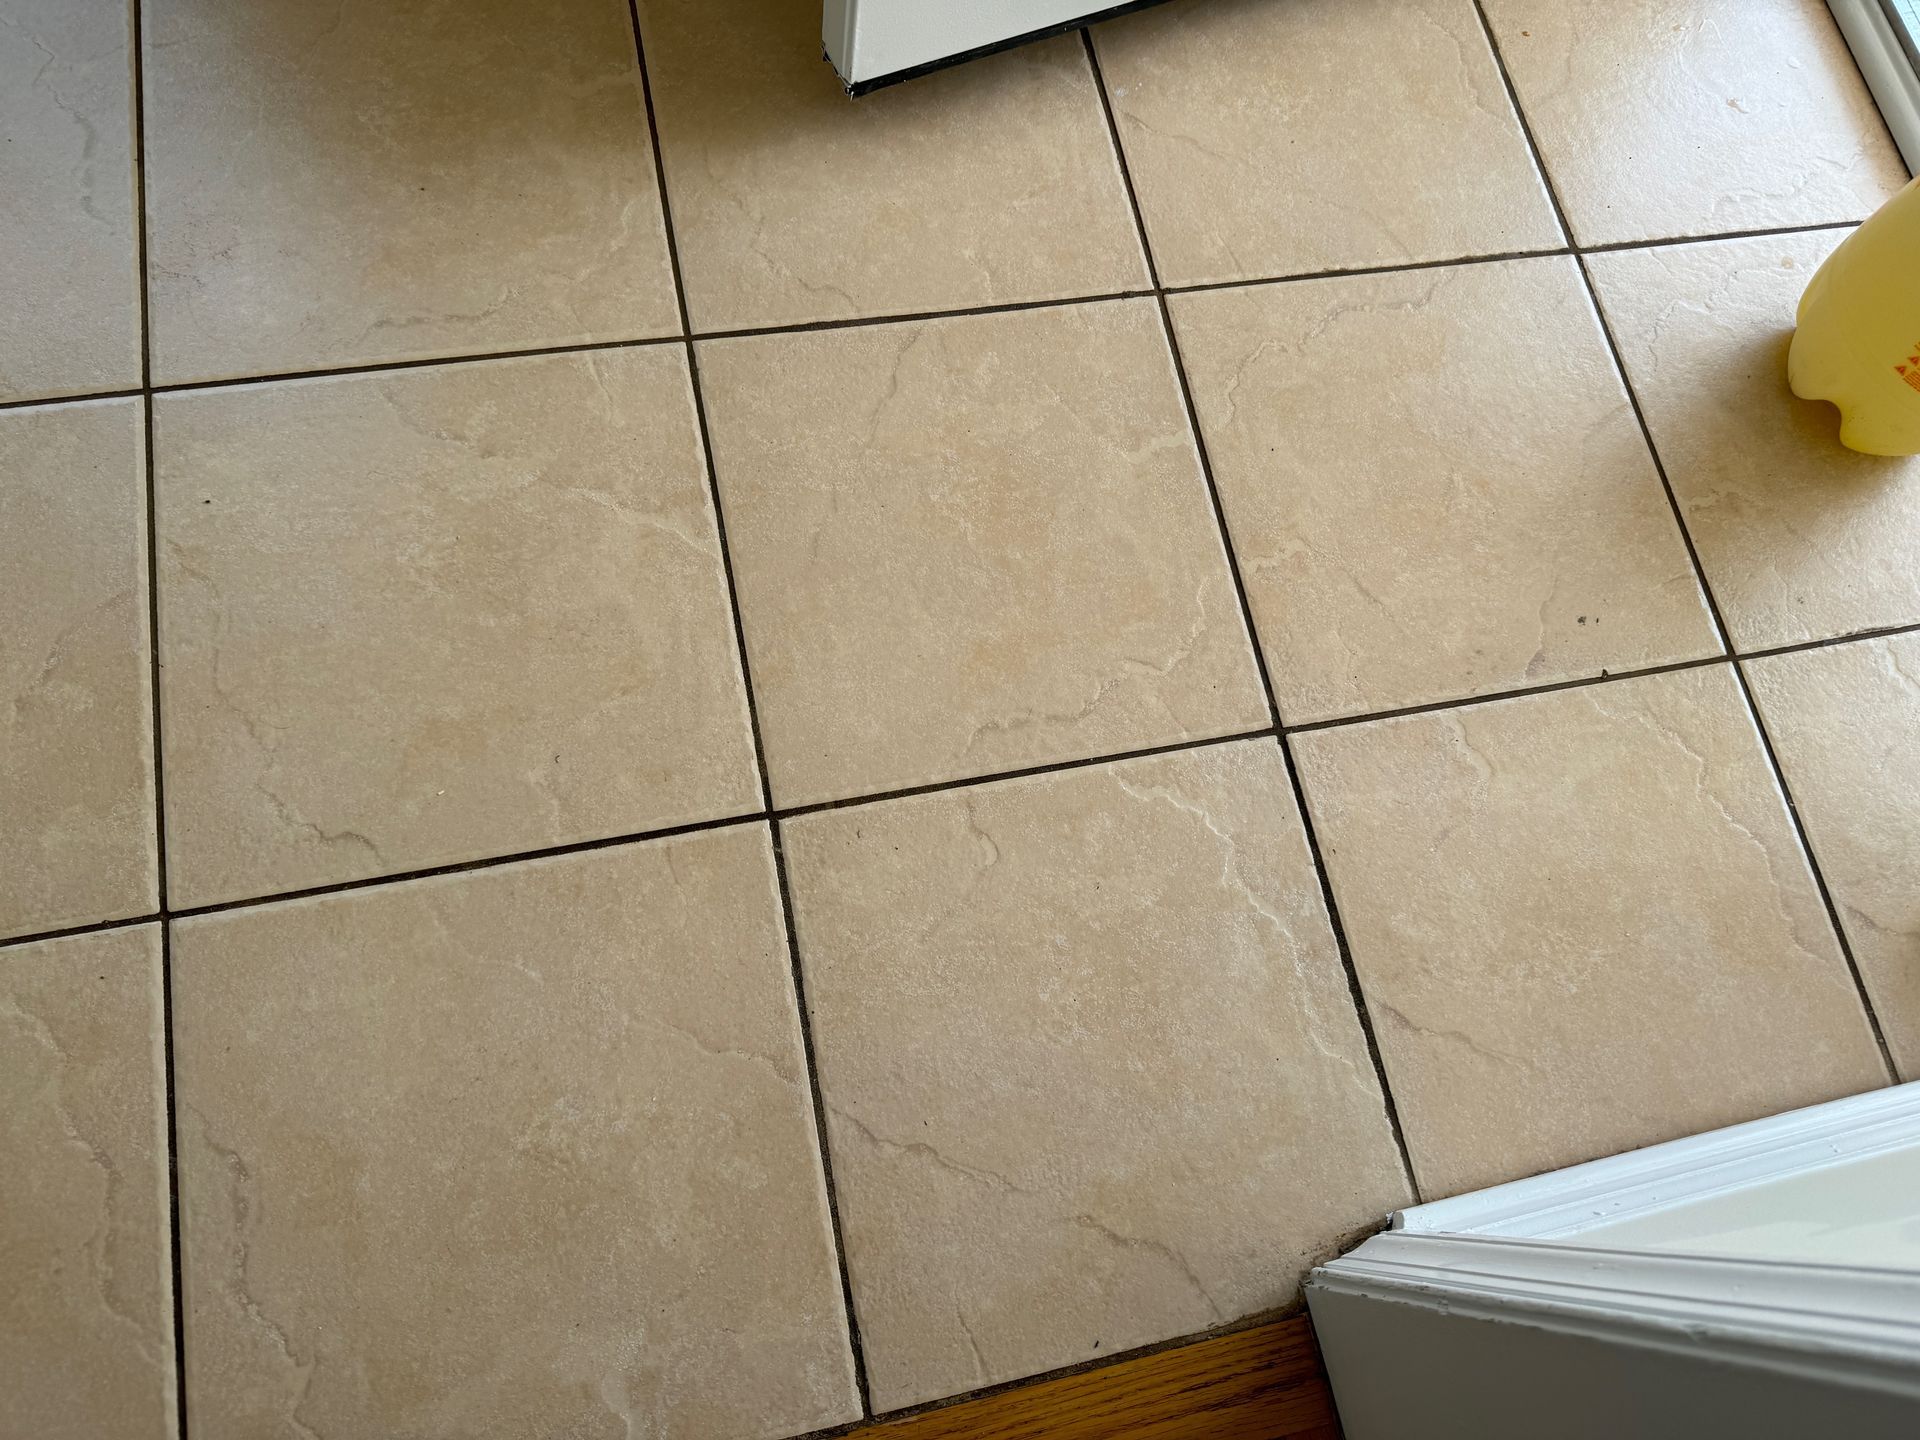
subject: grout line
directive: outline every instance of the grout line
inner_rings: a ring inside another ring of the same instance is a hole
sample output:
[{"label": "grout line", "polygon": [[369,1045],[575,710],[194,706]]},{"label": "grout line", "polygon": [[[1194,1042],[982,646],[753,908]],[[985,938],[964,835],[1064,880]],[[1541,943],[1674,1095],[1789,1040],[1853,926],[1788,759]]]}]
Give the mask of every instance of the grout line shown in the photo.
[{"label": "grout line", "polygon": [[0,400],[0,412],[22,409],[73,405],[139,397],[146,393],[142,387],[130,388]]},{"label": "grout line", "polygon": [[[1576,251],[1575,259],[1591,305],[1673,515],[1726,656],[1733,660],[1731,669],[1760,742],[1808,868],[1827,913],[1832,932],[1852,981],[1889,1083],[1898,1083],[1899,1076],[1881,1025],[1826,880],[1813,851],[1796,802],[1742,665],[1738,661],[1725,618],[1693,539],[1584,255]],[[1481,0],[1474,0],[1475,10],[1531,154],[1562,226],[1572,238],[1562,204],[1523,108]],[[1835,228],[1816,226],[1796,229]]]},{"label": "grout line", "polygon": [[995,315],[1150,297],[1157,292],[1152,289],[1126,289],[1121,290],[974,306],[802,322],[771,326],[749,327],[709,331],[689,331],[689,338],[695,342],[767,337],[990,315]]},{"label": "grout line", "polygon": [[1569,245],[1379,265],[1333,268],[1295,274],[1220,281],[1194,282],[1160,287],[1157,293],[1168,295],[1200,294],[1219,291],[1264,288],[1314,281],[1373,276],[1499,263],[1523,259],[1565,257],[1576,253]]},{"label": "grout line", "polygon": [[969,778],[931,782],[887,791],[810,803],[774,810],[773,815],[784,821],[829,811],[891,801],[1102,765],[1122,762],[1272,736],[1274,732],[1271,726],[1203,738],[1170,742],[1130,750],[1068,760],[1050,762]]},{"label": "grout line", "polygon": [[1285,727],[1285,733],[1290,736],[1433,713],[1465,709],[1507,701],[1728,663],[1730,657],[1723,653],[1698,658],[1615,671],[1538,685],[1420,704],[1384,711],[1318,720]]},{"label": "grout line", "polygon": [[[1793,225],[1711,233],[1698,235],[1662,237],[1658,239],[1615,241],[1572,246],[1576,254],[1601,254],[1645,248],[1671,248],[1710,243],[1858,228],[1862,220],[1833,220]],[[1544,177],[1545,165],[1542,158],[1538,162]],[[1554,194],[1549,181],[1549,195]],[[1528,128],[1522,120],[1523,131]],[[1518,114],[1517,99],[1514,105]]]},{"label": "grout line", "polygon": [[1160,316],[1200,468],[1238,602],[1245,635],[1253,655],[1316,878],[1319,882],[1324,909],[1340,960],[1409,1191],[1416,1203],[1422,1198],[1409,1147],[1332,885],[1301,783],[1298,766],[1288,742],[1271,677],[1196,408],[1189,379],[1102,72],[1090,31],[1084,28],[1080,32],[1107,124],[1110,138],[1156,294]]},{"label": "grout line", "polygon": [[1920,632],[1920,621],[1853,632],[1836,637],[1789,643],[1738,653],[1738,658],[1744,661],[1793,654],[1847,644],[1902,636]]},{"label": "grout line", "polygon": [[1145,298],[1261,288],[1306,282],[1502,263],[1516,260],[1602,254],[1625,250],[1670,248],[1726,241],[1855,229],[1859,221],[1839,221],[1797,226],[1609,243],[1584,247],[1568,245],[1370,266],[1338,267],[1292,274],[1175,284],[1015,302],[706,331],[691,331],[683,318],[682,333],[485,351],[155,384],[145,387],[0,400],[0,412],[32,408],[48,408],[136,397],[195,393],[253,386],[349,378],[409,370],[674,345],[696,342],[774,337],[1012,313]]},{"label": "grout line", "polygon": [[788,807],[761,810],[525,850],[513,851],[318,885],[1,937],[0,950],[106,931],[200,917],[594,851],[600,849],[658,841],[768,820],[788,821],[826,812],[988,785],[1283,735],[1287,737],[1417,715],[1461,709],[1721,664],[1802,653],[1920,632],[1920,622],[1741,653],[1735,657],[1719,655],[1393,709],[1302,723],[1278,731],[1268,727],[1058,761]]},{"label": "grout line", "polygon": [[1284,731],[1278,738],[1295,805],[1320,890],[1325,911],[1380,1092],[1382,1106],[1396,1146],[1408,1189],[1415,1205],[1425,1201],[1406,1134],[1391,1087],[1384,1058],[1331,880],[1331,876],[1310,810],[1297,758]]},{"label": "grout line", "polygon": [[443,356],[377,361],[359,364],[166,383],[152,385],[149,392],[156,395],[199,392],[271,384],[376,375],[396,371],[564,355],[593,354],[605,351],[681,344],[685,336],[679,334],[600,341],[586,341],[499,350],[456,353]]},{"label": "grout line", "polygon": [[856,1394],[862,1418],[874,1415],[861,1333],[854,1301],[831,1155],[831,1148],[780,823],[773,811],[770,777],[716,467],[665,174],[662,149],[645,56],[638,0],[628,0],[649,140],[653,156],[667,249],[683,331],[686,363],[727,592],[762,801],[768,820],[768,833],[793,984],[794,1009],[808,1081],[812,1116],[840,1288]]},{"label": "grout line", "polygon": [[169,1230],[172,1259],[171,1280],[178,1440],[186,1440],[188,1399],[186,1379],[185,1302],[179,1162],[180,1142],[174,1039],[171,928],[163,922],[159,927],[161,990],[162,1055],[169,1197]]},{"label": "grout line", "polygon": [[166,917],[158,910],[140,915],[80,924],[9,936],[0,939],[0,949],[4,949],[49,942],[163,922]]},{"label": "grout line", "polygon": [[284,891],[176,908],[164,912],[163,918],[174,921],[198,918],[271,905],[468,873],[518,863],[543,860],[644,842],[665,840],[712,830],[754,823],[767,818],[763,811],[747,813],[589,839],[528,850],[502,853],[390,873],[384,873]]},{"label": "grout line", "polygon": [[159,548],[152,386],[152,349],[148,249],[147,177],[148,153],[144,109],[144,32],[141,0],[128,0],[133,160],[134,243],[139,311],[142,467],[145,497],[148,673],[152,755],[154,845],[160,954],[162,1087],[164,1104],[174,1373],[176,1440],[187,1440],[189,1429],[186,1357],[184,1275],[176,1075],[174,1044],[171,927],[167,920],[169,893],[161,691]]},{"label": "grout line", "polygon": [[1826,880],[1818,862],[1797,803],[1793,795],[1767,725],[1742,664],[1736,661],[1732,668],[1804,856],[1822,902],[1884,1068],[1889,1084],[1900,1084],[1900,1076],[1883,1029]]}]

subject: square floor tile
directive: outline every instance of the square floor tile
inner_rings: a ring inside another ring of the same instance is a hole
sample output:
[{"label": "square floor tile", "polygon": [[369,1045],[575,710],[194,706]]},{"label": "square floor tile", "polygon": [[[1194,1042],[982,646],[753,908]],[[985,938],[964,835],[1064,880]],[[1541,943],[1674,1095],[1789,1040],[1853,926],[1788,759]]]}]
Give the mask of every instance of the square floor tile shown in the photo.
[{"label": "square floor tile", "polygon": [[1485,0],[1484,9],[1578,243],[1586,245],[1837,222],[1864,218],[1905,182],[1905,170],[1825,3],[1805,0]]},{"label": "square floor tile", "polygon": [[356,0],[316,8],[295,0],[147,0],[144,10],[151,320],[156,379],[177,382],[677,333],[679,323],[628,7],[619,0],[473,0],[413,5]]},{"label": "square floor tile", "polygon": [[1887,1079],[1856,992],[1731,669],[1715,666],[1298,735],[1295,753],[1422,1190],[1429,1200],[1874,1087]]},{"label": "square floor tile", "polygon": [[148,913],[157,905],[142,402],[125,400],[0,412],[0,706],[0,935],[15,935]]},{"label": "square floor tile", "polygon": [[760,796],[725,584],[682,351],[653,347],[164,396],[156,407],[167,820],[174,895],[198,905],[754,811]]},{"label": "square floor tile", "polygon": [[141,381],[139,294],[134,235],[130,36],[131,8],[122,0],[0,0],[0,138],[0,251],[6,274],[0,285],[0,401],[136,387]]},{"label": "square floor tile", "polygon": [[422,1440],[540,1435],[782,1436],[852,1419],[859,1412],[768,835],[757,825],[221,914],[177,925],[173,963],[189,1401],[196,1440],[248,1440],[264,1434],[418,1437]]},{"label": "square floor tile", "polygon": [[141,927],[40,942],[0,951],[0,1253],[7,1267],[0,1298],[0,1432],[24,1440],[169,1440],[177,1433],[161,1014],[159,928]]},{"label": "square floor tile", "polygon": [[1721,648],[1682,539],[1573,261],[1559,257],[1174,296],[1175,326],[1282,715],[1291,724],[1378,711],[1716,654]]},{"label": "square floor tile", "polygon": [[1168,284],[1211,282],[1556,247],[1565,243],[1470,0],[1212,0],[1158,6],[1096,28],[1096,45],[1158,268]]},{"label": "square floor tile", "polygon": [[821,813],[785,825],[796,920],[856,1309],[876,1408],[896,1407],[1169,1338],[1294,1300],[1303,1273],[1410,1198],[1276,743],[1259,740]]},{"label": "square floor tile", "polygon": [[1823,232],[1598,255],[1589,260],[1601,302],[1736,648],[1747,650],[1920,621],[1920,460],[1866,456],[1841,447],[1834,407],[1793,397],[1786,384],[1785,361],[1799,296],[1842,232]]},{"label": "square floor tile", "polygon": [[1907,1080],[1920,1080],[1920,635],[1909,634],[1750,661],[1745,667],[1759,708],[1895,1060]]},{"label": "square floor tile", "polygon": [[639,6],[675,228],[693,324],[708,330],[925,311],[1120,291],[1149,283],[1134,221],[1084,47],[1076,34],[1042,41],[852,100],[821,55],[819,6],[780,0],[640,0]]},{"label": "square floor tile", "polygon": [[699,362],[775,799],[792,805],[1262,728],[1270,721],[1154,304],[1135,301],[702,344]]}]

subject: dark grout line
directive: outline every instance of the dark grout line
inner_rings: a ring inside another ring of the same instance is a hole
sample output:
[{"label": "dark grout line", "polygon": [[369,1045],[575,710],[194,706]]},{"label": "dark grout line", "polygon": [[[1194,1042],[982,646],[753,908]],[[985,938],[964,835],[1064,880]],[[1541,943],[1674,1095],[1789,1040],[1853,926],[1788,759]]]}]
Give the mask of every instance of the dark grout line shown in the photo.
[{"label": "dark grout line", "polygon": [[119,399],[139,398],[147,392],[143,387],[134,388],[63,394],[48,396],[0,400],[0,412],[24,409],[86,404]]},{"label": "dark grout line", "polygon": [[[1830,926],[1863,1010],[1889,1083],[1898,1083],[1899,1074],[1827,882],[1812,849],[1800,812],[1742,665],[1735,660],[1730,666],[1827,915]],[[1735,659],[1729,628],[1691,534],[1584,254],[1576,253],[1576,263],[1594,313],[1660,481],[1727,658]],[[1474,0],[1475,10],[1531,154],[1564,230],[1572,238],[1562,203],[1519,97],[1481,0]],[[1795,231],[1838,228],[1829,226],[1795,227]]]},{"label": "dark grout line", "polygon": [[1218,291],[1266,288],[1305,282],[1385,275],[1438,269],[1457,268],[1527,259],[1563,257],[1577,253],[1569,245],[1370,266],[1345,267],[1250,279],[1201,282],[1164,286],[1157,293],[1168,296],[1209,293]]},{"label": "dark grout line", "polygon": [[1597,675],[1407,706],[1389,710],[1313,721],[1285,727],[1285,734],[1292,736],[1434,713],[1466,709],[1508,701],[1729,663],[1731,658],[1723,653],[1686,660],[1616,671],[1603,671]]},{"label": "dark grout line", "polygon": [[1064,772],[1101,765],[1112,764],[1271,736],[1274,732],[1270,726],[1256,729],[1196,739],[1169,742],[1135,749],[1061,761],[1045,762],[1025,767],[959,779],[931,782],[892,790],[803,804],[774,811],[775,816],[784,821],[821,813]]},{"label": "dark grout line", "polygon": [[294,901],[318,898],[485,870],[512,864],[550,859],[628,845],[674,838],[759,822],[769,818],[762,812],[756,812],[685,823],[538,848],[493,855],[278,892],[173,909],[163,915],[170,921],[193,919]]},{"label": "dark grout line", "polygon": [[1111,143],[1135,221],[1137,233],[1156,292],[1161,321],[1202,476],[1237,599],[1247,642],[1251,649],[1329,923],[1409,1192],[1417,1203],[1422,1197],[1397,1103],[1393,1095],[1374,1026],[1300,778],[1299,768],[1288,741],[1274,688],[1193,396],[1191,385],[1107,89],[1090,30],[1080,32],[1108,128]]},{"label": "dark grout line", "polygon": [[[1662,237],[1657,239],[1616,241],[1574,246],[1575,254],[1590,255],[1649,248],[1673,248],[1710,243],[1858,228],[1862,222],[1858,220],[1835,220],[1787,226],[1710,233],[1701,235]],[[1545,164],[1540,160],[1541,172],[1545,176]]]},{"label": "dark grout line", "polygon": [[152,395],[194,393],[271,384],[376,375],[397,371],[580,354],[593,354],[607,351],[681,344],[685,337],[679,333],[661,336],[635,337],[604,341],[588,341],[490,351],[460,353],[444,356],[369,362],[361,364],[156,384],[148,388]]},{"label": "dark grout line", "polygon": [[1557,190],[1485,11],[1483,0],[1473,0],[1474,9],[1484,38],[1493,58],[1512,112],[1520,128],[1532,162],[1541,181],[1556,219],[1556,223],[1569,249],[1575,253],[1579,250],[1576,237]]},{"label": "dark grout line", "polygon": [[1920,632],[1919,622],[1852,632],[1831,638],[1796,642],[1739,652],[1737,658],[1743,661],[1768,658],[1880,639],[1897,637]]},{"label": "dark grout line", "polygon": [[148,672],[152,754],[154,845],[160,954],[162,1087],[164,1105],[175,1400],[177,1440],[187,1440],[189,1430],[179,1138],[173,1022],[173,982],[170,926],[167,921],[169,891],[161,691],[159,551],[152,386],[152,347],[148,260],[149,234],[147,187],[148,150],[144,115],[143,20],[141,0],[130,0],[129,33],[133,159],[134,243],[139,313],[142,466],[145,498]]},{"label": "dark grout line", "polygon": [[768,831],[793,986],[794,1009],[801,1040],[831,1235],[833,1242],[856,1393],[863,1419],[874,1415],[863,1344],[853,1294],[815,1045],[780,822],[774,813],[769,772],[712,443],[669,196],[637,0],[627,0],[669,259],[683,331],[686,363],[726,587],[763,808],[769,816]]},{"label": "dark grout line", "polygon": [[1464,709],[1740,661],[1764,659],[1919,633],[1919,622],[1744,652],[1736,656],[1718,655],[1416,705],[1290,725],[1278,731],[1272,726],[1058,761],[769,810],[760,810],[544,847],[502,853],[286,891],[268,892],[236,899],[1,937],[0,950],[106,931],[225,913],[623,846],[667,840],[708,831],[768,821],[788,821],[818,814],[1272,737],[1288,737],[1418,715]]},{"label": "dark grout line", "polygon": [[772,337],[980,316],[996,315],[1151,297],[1156,290],[1131,289],[985,305],[794,323],[774,326],[747,327],[724,330],[689,332],[689,338],[695,342]]},{"label": "dark grout line", "polygon": [[145,385],[135,388],[2,400],[0,412],[83,404],[145,396],[184,395],[246,387],[371,376],[416,369],[457,366],[716,341],[775,337],[993,315],[1149,298],[1265,288],[1307,282],[1464,267],[1531,259],[1584,256],[1631,250],[1664,248],[1858,228],[1858,220],[1582,246],[1567,245],[1369,266],[1338,267],[1290,274],[1164,285],[1156,282],[1149,289],[1131,289],[1003,303],[707,331],[690,330],[683,313],[681,333],[476,352]]},{"label": "dark grout line", "polygon": [[180,1203],[180,1128],[177,1093],[173,1006],[171,927],[164,923],[159,926],[161,993],[162,1054],[167,1150],[167,1169],[169,1193],[169,1231],[172,1260],[172,1299],[178,1440],[187,1440],[187,1407],[184,1270],[182,1210]]},{"label": "dark grout line", "polygon": [[1378,1038],[1333,886],[1330,872],[1301,777],[1301,770],[1286,733],[1277,736],[1295,805],[1320,890],[1325,912],[1380,1092],[1381,1103],[1394,1140],[1410,1196],[1415,1204],[1423,1203],[1423,1195]]},{"label": "dark grout line", "polygon": [[1786,807],[1794,831],[1819,894],[1881,1060],[1889,1084],[1900,1084],[1900,1075],[1862,973],[1838,913],[1838,909],[1814,851],[1799,808],[1786,777],[1764,716],[1742,665],[1736,662],[1732,668],[1752,721]]},{"label": "dark grout line", "polygon": [[84,936],[163,922],[166,917],[159,910],[135,916],[80,924],[9,936],[0,939],[0,950]]}]

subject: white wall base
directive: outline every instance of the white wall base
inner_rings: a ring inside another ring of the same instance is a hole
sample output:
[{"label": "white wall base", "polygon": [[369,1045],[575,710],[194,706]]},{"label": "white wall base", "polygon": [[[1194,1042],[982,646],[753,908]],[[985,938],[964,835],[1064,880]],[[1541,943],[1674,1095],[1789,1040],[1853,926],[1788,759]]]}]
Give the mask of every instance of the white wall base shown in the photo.
[{"label": "white wall base", "polygon": [[1920,1147],[1920,1083],[1870,1093],[1407,1210],[1395,1215],[1392,1229],[1312,1274],[1306,1288],[1348,1440],[1634,1436],[1646,1440],[1844,1435],[1856,1440],[1920,1436],[1920,1272],[1605,1247],[1605,1227],[1722,1195],[1758,1196],[1770,1182],[1845,1170],[1862,1158]]},{"label": "white wall base", "polygon": [[1830,9],[1901,152],[1910,173],[1920,173],[1920,73],[1916,73],[1915,62],[1903,46],[1880,0],[1828,0]]},{"label": "white wall base", "polygon": [[962,55],[1113,10],[1121,0],[894,0],[825,0],[822,39],[830,61],[851,90]]}]

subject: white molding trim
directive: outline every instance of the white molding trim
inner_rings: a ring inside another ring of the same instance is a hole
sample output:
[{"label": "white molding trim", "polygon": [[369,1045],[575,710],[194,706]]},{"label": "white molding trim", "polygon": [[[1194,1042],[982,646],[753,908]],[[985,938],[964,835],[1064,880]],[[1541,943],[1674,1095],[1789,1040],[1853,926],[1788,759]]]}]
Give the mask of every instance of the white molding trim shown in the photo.
[{"label": "white molding trim", "polygon": [[1828,0],[1829,8],[1901,152],[1910,173],[1920,173],[1920,77],[1880,0]]},{"label": "white molding trim", "polygon": [[1103,15],[1123,0],[933,0],[824,0],[823,45],[843,82],[854,89],[1038,32]]},{"label": "white molding trim", "polygon": [[1787,1440],[1818,1433],[1903,1440],[1920,1435],[1920,1270],[1847,1266],[1621,1247],[1603,1232],[1580,1244],[1583,1231],[1905,1150],[1920,1150],[1920,1082],[1883,1089],[1400,1211],[1390,1229],[1311,1273],[1305,1288],[1344,1423],[1356,1440],[1529,1440],[1546,1433],[1602,1440],[1625,1434],[1680,1440],[1722,1435]]},{"label": "white molding trim", "polygon": [[1689,1357],[1837,1380],[1920,1402],[1920,1273],[1548,1244],[1528,1240],[1388,1231],[1312,1274],[1307,1292],[1411,1304],[1458,1317],[1533,1324],[1559,1332],[1684,1354]]},{"label": "white molding trim", "polygon": [[1392,1218],[1393,1231],[1553,1240],[1572,1236],[1594,1226],[1652,1213],[1677,1205],[1901,1148],[1920,1145],[1920,1081],[1877,1090],[1396,1212]]}]

